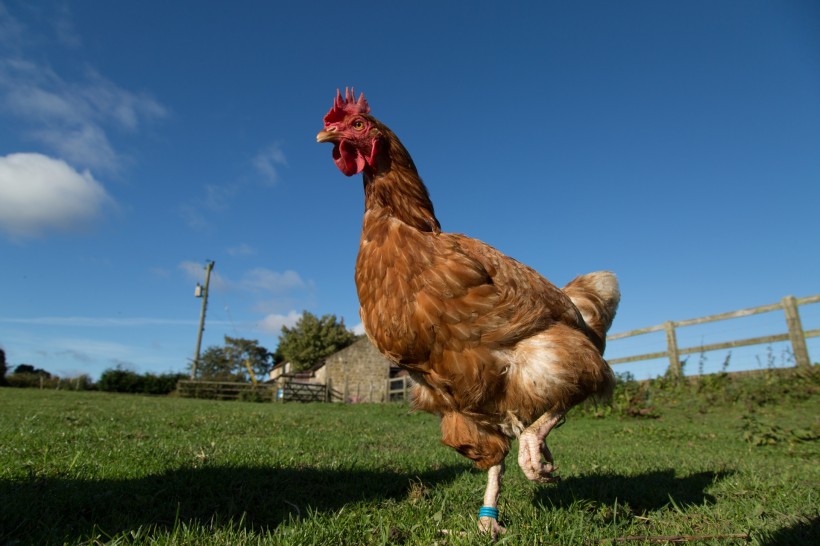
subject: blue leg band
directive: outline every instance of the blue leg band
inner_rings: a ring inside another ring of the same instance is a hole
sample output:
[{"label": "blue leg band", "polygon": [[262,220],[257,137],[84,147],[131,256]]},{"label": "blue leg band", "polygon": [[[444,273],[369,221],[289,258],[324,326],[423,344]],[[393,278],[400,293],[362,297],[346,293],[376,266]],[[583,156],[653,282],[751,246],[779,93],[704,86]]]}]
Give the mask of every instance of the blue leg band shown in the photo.
[{"label": "blue leg band", "polygon": [[478,517],[489,517],[497,520],[499,512],[497,508],[493,507],[482,506],[479,511]]}]

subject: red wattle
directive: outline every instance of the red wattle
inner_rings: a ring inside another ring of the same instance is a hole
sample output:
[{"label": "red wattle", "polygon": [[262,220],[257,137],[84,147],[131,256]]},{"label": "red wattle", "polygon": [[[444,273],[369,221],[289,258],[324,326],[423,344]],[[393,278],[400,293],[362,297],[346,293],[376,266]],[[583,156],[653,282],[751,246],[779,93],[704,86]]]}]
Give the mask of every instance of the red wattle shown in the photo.
[{"label": "red wattle", "polygon": [[366,164],[365,159],[357,149],[346,141],[344,140],[334,145],[333,152],[333,159],[339,169],[347,176],[351,176],[360,173],[364,168]]}]

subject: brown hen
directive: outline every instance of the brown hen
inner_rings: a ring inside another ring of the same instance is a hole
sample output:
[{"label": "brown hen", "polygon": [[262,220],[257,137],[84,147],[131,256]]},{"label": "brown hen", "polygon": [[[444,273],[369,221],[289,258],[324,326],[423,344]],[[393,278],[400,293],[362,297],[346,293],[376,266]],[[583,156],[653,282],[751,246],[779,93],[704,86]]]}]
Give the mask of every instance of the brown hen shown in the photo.
[{"label": "brown hen", "polygon": [[370,115],[367,100],[346,89],[345,98],[338,92],[332,108],[324,118],[324,130],[317,135],[317,141],[333,143],[333,159],[345,175],[363,174],[365,211],[355,275],[363,325],[369,338],[388,359],[410,372],[415,383],[412,399],[414,407],[441,416],[442,442],[474,461],[477,467],[490,471],[479,522],[480,528],[495,535],[503,529],[496,520],[503,465],[512,438],[519,437],[519,464],[528,479],[544,482],[555,481],[552,456],[544,440],[569,409],[590,396],[607,397],[615,383],[612,371],[602,357],[606,332],[612,323],[620,298],[617,280],[611,272],[598,272],[577,277],[561,290],[530,268],[482,242],[462,235],[442,232],[427,190],[408,152],[390,129]]}]

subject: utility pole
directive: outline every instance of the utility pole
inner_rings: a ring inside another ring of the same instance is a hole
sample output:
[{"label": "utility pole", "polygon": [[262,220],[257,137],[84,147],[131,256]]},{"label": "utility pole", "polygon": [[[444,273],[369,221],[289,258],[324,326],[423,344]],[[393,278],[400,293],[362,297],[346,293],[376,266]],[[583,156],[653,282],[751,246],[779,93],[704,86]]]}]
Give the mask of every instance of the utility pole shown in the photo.
[{"label": "utility pole", "polygon": [[206,274],[204,287],[197,283],[195,290],[195,297],[202,297],[202,305],[197,339],[194,356],[191,369],[191,380],[195,380],[197,368],[200,355],[201,344],[204,327],[209,289],[210,275],[215,263],[212,259],[206,265]]}]

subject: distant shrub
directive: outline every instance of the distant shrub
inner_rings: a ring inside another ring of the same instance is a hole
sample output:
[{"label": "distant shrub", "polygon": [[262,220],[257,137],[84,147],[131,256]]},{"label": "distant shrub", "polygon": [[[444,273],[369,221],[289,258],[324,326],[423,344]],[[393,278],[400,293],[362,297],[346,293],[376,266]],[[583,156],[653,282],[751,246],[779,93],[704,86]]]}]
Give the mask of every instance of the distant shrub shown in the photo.
[{"label": "distant shrub", "polygon": [[56,388],[60,389],[82,391],[95,390],[98,388],[89,375],[84,374],[82,375],[70,378],[61,378]]},{"label": "distant shrub", "polygon": [[701,413],[708,413],[718,408],[733,404],[746,404],[751,411],[767,404],[781,403],[784,399],[805,400],[820,392],[820,365],[816,364],[808,367],[774,368],[746,372],[728,373],[729,359],[728,356],[720,371],[712,374],[678,377],[667,374],[651,380],[637,381],[629,374],[618,374],[612,398],[606,403],[585,402],[580,411],[602,417],[613,414],[625,417],[659,417],[658,408],[683,405]]},{"label": "distant shrub", "polygon": [[238,400],[248,402],[271,402],[271,395],[269,390],[265,389],[256,388],[252,388],[247,390],[241,391],[238,396]]},{"label": "distant shrub", "polygon": [[54,389],[58,387],[60,379],[46,374],[34,373],[14,373],[6,376],[7,386],[21,388],[35,388]]},{"label": "distant shrub", "polygon": [[176,389],[177,382],[182,379],[187,379],[189,375],[183,374],[169,374],[156,375],[152,374],[145,374],[145,384],[142,392],[149,394],[168,394],[174,392]]},{"label": "distant shrub", "polygon": [[16,372],[6,376],[6,386],[21,388],[64,389],[65,390],[93,390],[97,387],[89,376],[84,374],[76,377],[68,378],[60,378],[39,370],[34,373],[25,371],[23,372]]},{"label": "distant shrub", "polygon": [[120,368],[104,370],[97,384],[99,390],[109,392],[155,394],[168,394],[174,391],[179,380],[188,377],[183,374],[163,374],[157,375],[149,373],[141,374]]},{"label": "distant shrub", "polygon": [[116,369],[108,369],[103,372],[98,383],[98,388],[103,391],[110,392],[137,392],[140,387],[140,376],[134,372],[118,368]]}]

